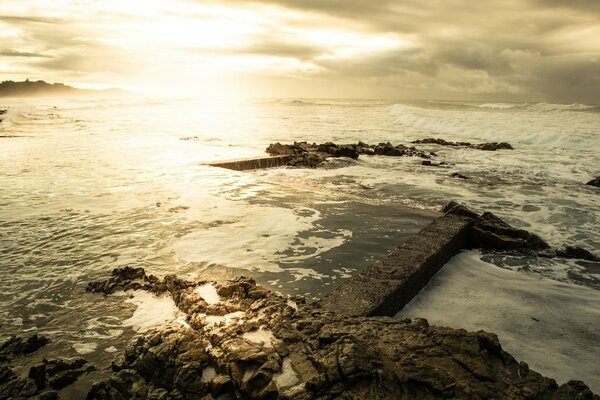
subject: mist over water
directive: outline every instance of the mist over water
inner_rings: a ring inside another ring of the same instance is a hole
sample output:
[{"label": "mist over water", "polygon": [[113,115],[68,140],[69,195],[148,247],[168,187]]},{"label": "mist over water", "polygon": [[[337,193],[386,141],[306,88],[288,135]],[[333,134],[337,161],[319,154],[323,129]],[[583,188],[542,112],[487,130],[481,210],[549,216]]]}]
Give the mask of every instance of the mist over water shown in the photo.
[{"label": "mist over water", "polygon": [[[598,106],[545,104],[309,100],[201,101],[188,99],[68,100],[43,99],[28,101],[6,101],[0,108],[9,108],[0,130],[0,143],[0,267],[4,278],[0,284],[1,340],[11,333],[40,332],[54,339],[42,353],[84,354],[93,362],[107,365],[133,331],[128,322],[140,301],[125,302],[126,297],[102,297],[83,293],[87,282],[106,278],[113,268],[126,265],[141,266],[151,273],[222,279],[248,274],[271,289],[316,300],[429,223],[438,209],[452,198],[478,211],[490,210],[515,225],[533,231],[555,246],[578,245],[600,253],[600,192],[583,184],[599,174],[600,114]],[[509,141],[516,150],[494,152],[424,145],[418,147],[438,153],[435,160],[448,163],[442,168],[421,166],[421,159],[361,156],[359,160],[335,160],[316,170],[282,168],[241,173],[204,166],[204,162],[262,155],[268,144],[277,141],[391,142],[398,144],[429,137],[474,142]],[[595,294],[600,287],[600,267],[595,263],[495,259],[489,268],[510,268],[513,282],[523,278],[523,298],[547,289],[548,282],[561,284],[562,294],[579,298],[579,290]],[[471,282],[459,267],[452,278],[453,283]],[[600,310],[599,296],[590,296],[586,308]],[[482,320],[467,329],[495,330]],[[588,323],[581,334],[600,327],[598,320]],[[469,181],[450,177],[453,171],[470,177]],[[511,307],[520,308],[519,298],[505,300]]]}]

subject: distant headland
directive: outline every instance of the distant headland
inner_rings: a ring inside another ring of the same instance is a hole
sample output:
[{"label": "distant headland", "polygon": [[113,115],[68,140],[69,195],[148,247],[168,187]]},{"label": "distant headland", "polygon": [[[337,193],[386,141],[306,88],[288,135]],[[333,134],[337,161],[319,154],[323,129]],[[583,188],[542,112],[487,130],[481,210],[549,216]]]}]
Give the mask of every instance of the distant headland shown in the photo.
[{"label": "distant headland", "polygon": [[119,96],[128,93],[123,90],[114,88],[101,90],[80,89],[60,83],[48,83],[42,80],[34,81],[28,79],[22,82],[8,81],[3,81],[0,85],[0,97],[32,97],[69,95],[70,96],[85,96],[100,95]]}]

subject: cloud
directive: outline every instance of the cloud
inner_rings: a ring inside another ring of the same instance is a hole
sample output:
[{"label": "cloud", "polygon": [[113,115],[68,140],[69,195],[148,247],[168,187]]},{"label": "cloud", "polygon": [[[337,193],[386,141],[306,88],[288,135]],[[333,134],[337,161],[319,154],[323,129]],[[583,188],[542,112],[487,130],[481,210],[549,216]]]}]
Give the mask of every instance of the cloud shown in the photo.
[{"label": "cloud", "polygon": [[0,51],[0,56],[9,57],[16,57],[37,58],[48,58],[52,56],[40,53],[28,52],[24,52],[12,50],[4,50]]},{"label": "cloud", "polygon": [[593,0],[490,0],[483,2],[456,0],[428,2],[420,0],[211,0],[150,0],[141,7],[124,2],[104,3],[66,1],[54,7],[39,1],[36,7],[26,7],[16,0],[6,0],[5,15],[0,15],[0,40],[6,50],[0,51],[0,68],[18,70],[85,75],[90,79],[140,79],[141,75],[153,81],[168,75],[187,79],[217,73],[241,74],[245,68],[257,77],[256,81],[301,81],[303,92],[323,93],[329,86],[332,97],[357,92],[360,87],[371,97],[400,95],[416,89],[422,97],[459,96],[479,96],[541,100],[593,102],[600,91],[599,69],[600,51],[600,2]]}]

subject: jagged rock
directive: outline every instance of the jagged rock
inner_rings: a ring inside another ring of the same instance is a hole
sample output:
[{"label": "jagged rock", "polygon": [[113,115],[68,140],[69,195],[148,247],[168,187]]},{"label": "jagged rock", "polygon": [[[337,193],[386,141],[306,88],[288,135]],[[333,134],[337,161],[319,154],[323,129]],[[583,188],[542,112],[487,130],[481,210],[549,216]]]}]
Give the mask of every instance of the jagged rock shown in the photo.
[{"label": "jagged rock", "polygon": [[23,341],[23,338],[13,335],[5,342],[0,347],[0,362],[8,361],[19,355],[24,355],[32,353],[50,342],[48,338],[34,334]]},{"label": "jagged rock", "polygon": [[1,360],[0,371],[0,399],[28,399],[33,398],[50,400],[57,398],[57,393],[51,390],[41,393],[44,389],[50,388],[59,390],[76,381],[79,376],[96,368],[88,363],[85,359],[79,357],[71,358],[45,359],[40,363],[33,365],[29,370],[27,377],[20,377],[9,367],[8,362],[18,355],[27,355],[46,345],[50,340],[36,334],[25,340],[19,337],[13,336],[0,347]]},{"label": "jagged rock", "polygon": [[375,145],[370,145],[360,141],[356,144],[336,144],[332,142],[327,142],[320,144],[304,142],[295,142],[292,144],[282,144],[278,142],[269,145],[265,151],[272,156],[289,156],[292,158],[288,162],[289,166],[309,167],[313,168],[318,166],[324,162],[328,157],[348,157],[356,160],[361,154],[371,155],[402,156],[416,156],[426,158],[430,158],[430,153],[419,150],[413,147],[409,147],[402,145],[395,146],[388,142]]},{"label": "jagged rock", "polygon": [[152,288],[156,293],[160,293],[166,290],[164,287],[160,287],[155,284],[160,281],[158,278],[152,275],[147,275],[143,268],[135,268],[127,266],[122,268],[113,269],[111,278],[107,280],[99,282],[89,282],[85,292],[98,293],[102,293],[106,295],[114,293],[117,290],[131,290]]},{"label": "jagged rock", "polygon": [[586,185],[597,186],[595,187],[600,187],[600,176],[599,176],[595,178],[586,183]]},{"label": "jagged rock", "polygon": [[505,142],[493,142],[477,144],[473,144],[468,142],[455,142],[447,141],[443,139],[435,138],[427,138],[425,139],[416,140],[411,143],[416,144],[434,144],[446,146],[461,147],[467,147],[487,151],[494,151],[504,149],[512,150],[513,148],[509,143]]},{"label": "jagged rock", "polygon": [[[475,332],[430,326],[424,319],[402,320],[385,317],[338,317],[314,304],[296,308],[289,305],[288,299],[260,288],[249,278],[240,278],[220,284],[213,282],[221,299],[219,304],[206,304],[195,292],[195,287],[206,282],[188,282],[172,276],[153,285],[166,287],[178,306],[186,314],[190,328],[175,324],[133,338],[126,349],[121,368],[108,379],[94,384],[87,396],[87,400],[133,399],[197,399],[224,396],[252,399],[422,399],[455,398],[486,399],[493,398],[530,399],[597,399],[583,383],[573,381],[559,387],[554,380],[541,376],[503,350],[496,335],[481,331]],[[198,314],[222,316],[226,313],[238,312],[238,319],[233,322],[211,323]]]},{"label": "jagged rock", "polygon": [[[96,370],[94,366],[89,364],[86,360],[80,357],[75,357],[71,358],[61,358],[48,360],[44,359],[42,363],[45,364],[45,376],[49,386],[54,389],[59,390],[73,383],[82,375],[91,371]],[[42,367],[38,365],[31,368],[37,368],[36,373],[39,374]],[[30,369],[30,378],[33,372]]]},{"label": "jagged rock", "polygon": [[453,214],[463,216],[473,221],[469,235],[468,247],[489,250],[508,250],[531,251],[546,251],[551,247],[537,235],[525,230],[514,228],[490,212],[486,212],[481,215],[476,214],[467,208],[455,202],[450,202],[441,210],[446,214]]}]

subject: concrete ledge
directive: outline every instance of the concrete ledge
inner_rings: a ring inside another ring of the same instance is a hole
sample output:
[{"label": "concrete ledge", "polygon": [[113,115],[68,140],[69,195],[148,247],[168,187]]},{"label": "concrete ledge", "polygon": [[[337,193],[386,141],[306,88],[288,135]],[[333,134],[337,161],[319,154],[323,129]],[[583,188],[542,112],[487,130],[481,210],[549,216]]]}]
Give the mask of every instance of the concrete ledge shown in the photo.
[{"label": "concrete ledge", "polygon": [[247,170],[269,168],[277,167],[287,165],[293,157],[284,155],[284,156],[263,157],[250,159],[234,160],[224,161],[220,162],[208,163],[206,165],[240,171]]},{"label": "concrete ledge", "polygon": [[449,214],[438,218],[411,238],[397,247],[389,254],[343,284],[319,302],[323,307],[341,316],[393,316],[407,304],[420,290],[424,288],[435,274],[442,268],[445,263],[461,249],[467,247],[472,220],[462,216]]}]

